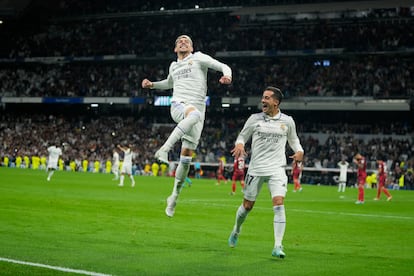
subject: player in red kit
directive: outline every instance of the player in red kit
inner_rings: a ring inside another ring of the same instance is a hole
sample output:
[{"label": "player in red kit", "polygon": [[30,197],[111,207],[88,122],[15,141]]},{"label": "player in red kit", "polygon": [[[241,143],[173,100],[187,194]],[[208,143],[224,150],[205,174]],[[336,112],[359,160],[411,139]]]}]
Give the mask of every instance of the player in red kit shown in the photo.
[{"label": "player in red kit", "polygon": [[378,168],[378,183],[377,194],[376,198],[373,199],[375,200],[379,200],[380,198],[381,192],[385,192],[384,193],[387,197],[387,201],[390,201],[392,198],[391,194],[389,192],[385,186],[387,175],[387,168],[385,162],[381,160],[377,160]]},{"label": "player in red kit", "polygon": [[241,156],[239,157],[234,159],[233,169],[232,182],[232,190],[231,195],[234,195],[236,190],[236,182],[239,181],[240,181],[241,187],[244,188],[245,182],[244,183],[245,173],[245,160],[243,156]]},{"label": "player in red kit", "polygon": [[367,176],[366,171],[366,166],[367,166],[365,157],[358,153],[358,154],[355,155],[353,162],[357,165],[358,169],[357,173],[358,189],[358,200],[354,203],[359,204],[363,204],[364,202],[364,189],[366,177]]},{"label": "player in red kit", "polygon": [[220,185],[221,180],[224,180],[225,182],[225,184],[227,184],[227,180],[224,175],[225,165],[223,158],[219,158],[218,161],[219,161],[219,165],[217,171],[217,185]]},{"label": "player in red kit", "polygon": [[303,166],[302,162],[293,162],[292,165],[292,176],[294,184],[294,188],[293,192],[300,191],[298,192],[302,191],[302,188],[300,182]]}]

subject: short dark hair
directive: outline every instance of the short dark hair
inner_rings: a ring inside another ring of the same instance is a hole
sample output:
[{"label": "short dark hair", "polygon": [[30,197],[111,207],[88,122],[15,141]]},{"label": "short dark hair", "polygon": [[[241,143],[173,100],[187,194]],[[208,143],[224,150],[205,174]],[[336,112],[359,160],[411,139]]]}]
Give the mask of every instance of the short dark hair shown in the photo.
[{"label": "short dark hair", "polygon": [[284,98],[284,96],[282,92],[279,88],[271,86],[267,86],[265,90],[268,90],[273,92],[274,93],[273,96],[275,98],[280,101],[278,102],[281,103],[283,98]]},{"label": "short dark hair", "polygon": [[175,46],[176,46],[179,39],[183,37],[186,38],[190,41],[192,48],[193,46],[193,42],[190,36],[188,35],[183,34],[183,35],[178,36],[175,41]]}]

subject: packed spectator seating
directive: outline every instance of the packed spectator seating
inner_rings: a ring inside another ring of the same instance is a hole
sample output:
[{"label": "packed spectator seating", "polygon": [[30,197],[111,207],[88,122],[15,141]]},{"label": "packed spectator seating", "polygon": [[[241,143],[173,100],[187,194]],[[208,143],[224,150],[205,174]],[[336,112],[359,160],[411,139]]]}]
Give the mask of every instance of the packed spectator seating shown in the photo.
[{"label": "packed spectator seating", "polygon": [[[68,165],[70,161],[76,161],[80,168],[80,162],[85,159],[92,163],[98,160],[102,164],[111,159],[112,151],[117,144],[128,143],[133,143],[136,156],[134,160],[137,167],[141,168],[154,161],[153,154],[172,129],[172,125],[151,123],[148,118],[121,117],[117,116],[79,117],[67,118],[62,116],[46,115],[14,116],[3,114],[0,126],[0,138],[2,145],[0,154],[3,162],[4,156],[8,156],[12,163],[17,156],[47,155],[46,148],[53,143],[65,144],[63,158]],[[323,133],[324,127],[319,127],[319,132],[305,131],[313,128],[305,121],[300,123],[299,134],[306,153],[305,162],[305,167],[315,167],[316,161],[324,168],[336,168],[336,164],[344,155],[352,164],[352,157],[359,152],[367,156],[368,169],[375,170],[376,166],[375,161],[380,158],[388,161],[392,172],[397,166],[404,172],[412,171],[414,164],[413,129],[408,129],[406,135],[385,135],[387,126],[375,135],[363,136],[368,133],[358,125],[348,125],[346,134],[331,129],[329,133]],[[231,163],[232,157],[230,152],[238,131],[242,126],[244,118],[230,118],[225,120],[212,117],[206,121],[206,126],[197,153],[197,159],[203,162],[214,163],[223,155]],[[171,160],[178,160],[179,147],[171,152]]]},{"label": "packed spectator seating", "polygon": [[[166,12],[172,10],[195,9],[194,2],[184,1],[131,1],[119,0],[99,1],[63,0],[50,2],[50,9],[37,10],[40,24],[32,24],[32,18],[17,20],[12,24],[3,24],[0,29],[0,97],[151,97],[159,92],[140,88],[143,77],[156,80],[165,79],[170,61],[174,60],[173,43],[177,35],[185,33],[193,37],[195,49],[215,56],[229,64],[233,70],[233,84],[228,87],[220,86],[213,74],[209,76],[208,93],[211,97],[234,96],[240,97],[257,96],[266,85],[276,85],[282,88],[287,99],[298,97],[331,97],[414,98],[414,16],[408,9],[372,10],[363,17],[353,17],[349,15],[333,19],[311,19],[267,20],[254,16],[232,14],[233,9],[228,7],[307,3],[318,2],[314,0],[290,1],[249,0],[203,1],[198,8],[218,8],[203,12]],[[171,130],[169,117],[156,116],[153,108],[139,106],[146,110],[131,116],[106,115],[93,116],[74,113],[72,117],[45,112],[21,114],[0,111],[1,158],[8,156],[12,159],[19,155],[46,155],[46,147],[52,143],[66,143],[63,156],[65,162],[86,160],[103,162],[109,159],[116,144],[130,142],[136,144],[136,166],[141,167],[153,160],[153,154]],[[413,119],[355,123],[344,120],[339,124],[299,116],[297,128],[305,149],[305,166],[314,167],[316,162],[327,168],[333,168],[344,154],[350,163],[355,152],[363,152],[370,162],[370,170],[376,158],[388,158],[392,170],[399,168],[404,172],[412,171],[414,159]],[[220,112],[209,114],[197,154],[198,159],[204,162],[216,162],[217,158],[224,155],[231,162],[230,150],[247,114],[245,109],[242,115],[223,116]],[[172,160],[178,160],[177,149],[172,152]]]},{"label": "packed spectator seating", "polygon": [[[258,87],[262,87],[268,84],[275,84],[281,87],[285,93],[287,98],[291,97],[314,96],[318,97],[329,96],[354,97],[359,96],[365,96],[385,98],[407,98],[414,97],[414,57],[407,57],[362,56],[364,57],[340,57],[324,58],[325,62],[329,61],[329,65],[322,65],[323,61],[319,58],[264,58],[233,60],[228,61],[234,71],[234,83],[225,90],[218,83],[215,77],[209,78],[209,95],[213,97],[237,95],[238,96],[250,96],[256,94]],[[149,63],[119,63],[115,65],[106,63],[73,63],[58,65],[32,64],[18,65],[14,64],[5,65],[0,68],[0,96],[59,97],[97,97],[124,97],[151,96],[150,91],[141,89],[141,80],[147,77],[151,79],[162,79],[166,77],[169,62],[163,61],[159,64]]]},{"label": "packed spectator seating", "polygon": [[347,52],[368,52],[405,50],[414,46],[414,16],[409,16],[396,19],[392,17],[388,18],[358,18],[335,20],[314,20],[290,21],[277,24],[269,22],[255,22],[250,19],[246,21],[228,13],[216,12],[217,13],[168,15],[162,16],[148,16],[90,19],[47,22],[42,28],[37,29],[22,23],[21,32],[5,27],[0,34],[5,38],[5,44],[0,47],[0,57],[7,58],[16,58],[62,56],[92,56],[133,54],[142,57],[169,57],[173,46],[173,42],[178,34],[184,33],[192,35],[197,50],[201,50],[210,54],[226,51],[251,51],[264,50],[271,51],[302,50],[307,51],[311,50],[339,48]]},{"label": "packed spectator seating", "polygon": [[[193,37],[195,48],[211,55],[235,51],[233,55],[220,57],[234,68],[234,82],[227,92],[223,90],[214,79],[210,78],[210,96],[221,96],[227,93],[248,96],[256,93],[257,88],[270,83],[279,85],[285,92],[287,97],[318,96],[366,96],[392,98],[409,98],[414,96],[414,60],[410,51],[414,46],[414,16],[408,12],[383,12],[373,9],[364,17],[348,17],[331,20],[326,19],[278,21],[264,21],[254,16],[241,16],[231,15],[230,11],[214,11],[202,13],[173,13],[133,16],[115,16],[122,11],[159,11],[162,2],[154,1],[140,2],[120,1],[91,1],[86,4],[81,1],[61,1],[55,10],[55,16],[39,25],[33,25],[30,20],[23,20],[14,26],[2,26],[0,33],[3,42],[0,48],[0,96],[75,97],[91,96],[120,97],[146,96],[147,92],[140,89],[140,82],[143,78],[160,79],[165,77],[169,61],[173,60],[173,41],[178,34],[187,33]],[[216,1],[205,1],[201,7],[244,6],[267,5],[274,1],[227,1],[220,4]],[[189,1],[172,3],[164,9],[180,9],[193,8]],[[266,51],[263,56],[248,56],[240,59],[239,54],[247,51]],[[76,11],[78,15],[102,13],[99,18],[67,17]],[[126,55],[121,60],[105,62],[104,55],[118,56]],[[329,53],[333,48],[342,50],[341,55]],[[58,61],[46,59],[50,57],[66,57]],[[290,4],[296,1],[278,1],[278,4]],[[312,3],[316,1],[299,1],[303,3]],[[91,58],[83,61],[82,56]],[[74,62],[73,57],[81,58]],[[39,58],[34,61],[27,58]]]}]

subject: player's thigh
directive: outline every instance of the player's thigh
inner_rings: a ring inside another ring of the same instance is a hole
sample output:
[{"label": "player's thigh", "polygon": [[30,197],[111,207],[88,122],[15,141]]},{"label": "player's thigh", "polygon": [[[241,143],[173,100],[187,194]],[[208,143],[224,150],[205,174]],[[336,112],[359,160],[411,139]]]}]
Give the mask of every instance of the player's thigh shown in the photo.
[{"label": "player's thigh", "polygon": [[197,148],[201,135],[203,129],[204,121],[199,121],[194,125],[188,134],[185,134],[182,138],[183,142],[183,147],[186,148],[194,150]]},{"label": "player's thigh", "polygon": [[170,110],[171,118],[177,123],[184,119],[185,115],[186,106],[184,103],[180,102],[172,102],[171,105]]},{"label": "player's thigh", "polygon": [[128,173],[128,166],[124,164],[123,164],[121,169],[121,173],[124,174]]},{"label": "player's thigh", "polygon": [[131,165],[127,167],[126,172],[128,174],[132,174],[132,165]]},{"label": "player's thigh", "polygon": [[246,199],[250,201],[256,201],[256,199],[259,194],[263,184],[265,182],[268,180],[268,176],[254,176],[247,174],[246,173],[245,181],[245,185],[243,189],[244,197]]},{"label": "player's thigh", "polygon": [[272,197],[279,196],[285,197],[286,195],[288,178],[284,169],[280,168],[276,173],[269,177],[268,184],[269,191]]}]

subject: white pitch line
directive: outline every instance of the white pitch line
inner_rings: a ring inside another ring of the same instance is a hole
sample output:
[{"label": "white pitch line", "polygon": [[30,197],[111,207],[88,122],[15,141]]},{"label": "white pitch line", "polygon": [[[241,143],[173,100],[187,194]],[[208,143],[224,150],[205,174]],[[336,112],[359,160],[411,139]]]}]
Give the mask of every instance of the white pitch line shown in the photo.
[{"label": "white pitch line", "polygon": [[68,268],[43,264],[30,262],[23,261],[0,257],[0,261],[24,265],[38,267],[54,270],[66,272],[81,274],[85,275],[98,276],[112,276],[109,274],[104,274],[96,272],[90,271],[81,270]]},{"label": "white pitch line", "polygon": [[[339,212],[323,211],[319,211],[303,209],[299,209],[289,208],[287,206],[286,211],[313,213],[332,215],[344,215],[351,216],[372,217],[396,219],[414,220],[414,217],[404,216],[383,215],[375,214],[369,214],[353,213]],[[234,207],[239,205],[234,205],[218,203],[213,203],[202,200],[191,199],[189,200],[184,200],[179,204],[191,203],[195,203],[200,204],[217,207]],[[270,208],[255,206],[254,209],[264,210],[268,210]]]},{"label": "white pitch line", "polygon": [[343,215],[352,216],[371,217],[389,218],[396,219],[402,219],[413,220],[414,218],[414,217],[395,216],[391,215],[383,215],[371,214],[351,213],[340,212],[322,211],[307,210],[295,209],[289,209],[289,211],[304,212],[311,213],[315,213],[333,215]]}]

